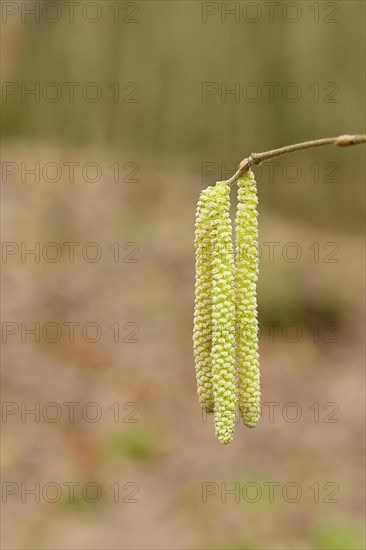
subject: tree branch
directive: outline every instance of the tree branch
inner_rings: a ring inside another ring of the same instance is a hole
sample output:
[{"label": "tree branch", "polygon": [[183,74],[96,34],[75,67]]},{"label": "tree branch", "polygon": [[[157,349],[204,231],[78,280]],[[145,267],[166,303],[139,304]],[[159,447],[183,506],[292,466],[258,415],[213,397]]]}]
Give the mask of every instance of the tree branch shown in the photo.
[{"label": "tree branch", "polygon": [[253,166],[255,166],[267,160],[293,152],[300,150],[327,145],[346,146],[355,145],[363,143],[366,143],[366,135],[341,135],[341,136],[308,141],[301,143],[295,144],[261,153],[252,153],[249,157],[242,160],[236,173],[232,177],[224,182],[231,186],[237,181]]}]

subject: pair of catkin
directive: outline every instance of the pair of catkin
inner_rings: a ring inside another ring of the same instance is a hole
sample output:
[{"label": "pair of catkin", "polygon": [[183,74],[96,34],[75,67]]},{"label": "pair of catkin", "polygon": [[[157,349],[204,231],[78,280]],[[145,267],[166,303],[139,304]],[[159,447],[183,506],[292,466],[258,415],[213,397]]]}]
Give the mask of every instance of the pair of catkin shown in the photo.
[{"label": "pair of catkin", "polygon": [[235,224],[236,239],[235,254],[232,239],[232,225],[230,215],[230,187],[223,181],[202,191],[197,206],[195,232],[196,268],[195,303],[193,340],[199,401],[204,411],[215,414],[215,427],[218,438],[223,444],[232,442],[238,405],[243,422],[250,427],[254,427],[260,418],[260,383],[256,286],[258,275],[258,250],[257,195],[256,184],[253,172],[247,172],[238,182],[238,203]]}]

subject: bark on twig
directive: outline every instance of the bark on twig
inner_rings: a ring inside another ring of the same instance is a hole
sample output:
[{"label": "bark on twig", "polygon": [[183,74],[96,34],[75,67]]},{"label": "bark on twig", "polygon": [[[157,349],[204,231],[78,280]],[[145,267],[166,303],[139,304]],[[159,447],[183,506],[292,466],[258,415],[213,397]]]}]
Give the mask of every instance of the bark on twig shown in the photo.
[{"label": "bark on twig", "polygon": [[253,153],[248,157],[242,160],[236,173],[232,177],[225,181],[225,183],[231,186],[237,182],[239,178],[243,176],[252,166],[255,166],[267,160],[293,152],[305,149],[327,145],[332,145],[341,146],[341,147],[366,143],[366,135],[350,135],[346,134],[336,137],[313,140],[291,145],[261,153]]}]

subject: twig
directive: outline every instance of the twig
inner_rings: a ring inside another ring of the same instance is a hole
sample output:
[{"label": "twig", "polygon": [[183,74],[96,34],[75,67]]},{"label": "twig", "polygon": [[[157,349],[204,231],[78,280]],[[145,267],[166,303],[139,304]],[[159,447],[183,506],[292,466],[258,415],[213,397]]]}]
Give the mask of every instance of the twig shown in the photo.
[{"label": "twig", "polygon": [[366,143],[366,135],[341,135],[341,136],[308,141],[301,143],[295,144],[261,153],[253,153],[248,157],[242,160],[236,173],[232,177],[224,182],[231,186],[253,166],[255,166],[267,160],[296,151],[326,145],[348,146]]}]

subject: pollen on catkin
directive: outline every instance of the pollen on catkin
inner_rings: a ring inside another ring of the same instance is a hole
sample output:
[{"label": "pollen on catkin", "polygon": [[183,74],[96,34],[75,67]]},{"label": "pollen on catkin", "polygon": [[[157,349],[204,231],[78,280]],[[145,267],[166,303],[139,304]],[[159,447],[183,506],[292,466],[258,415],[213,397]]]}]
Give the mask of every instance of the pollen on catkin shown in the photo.
[{"label": "pollen on catkin", "polygon": [[195,299],[194,320],[193,339],[194,355],[196,368],[197,390],[200,404],[205,411],[209,413],[214,412],[214,402],[212,382],[211,361],[212,327],[212,258],[210,212],[213,187],[211,186],[201,192],[197,206],[195,232],[195,252],[196,256],[195,267],[196,278],[195,287]]},{"label": "pollen on catkin", "polygon": [[260,377],[258,343],[257,297],[258,263],[258,216],[257,207],[258,201],[256,184],[253,172],[249,171],[238,182],[238,203],[235,223],[236,237],[236,264],[235,275],[237,315],[236,330],[236,352],[238,375],[238,390],[239,410],[244,424],[250,427],[255,427],[260,418]]},{"label": "pollen on catkin", "polygon": [[234,268],[234,255],[232,239],[232,226],[230,216],[230,188],[225,182],[218,182],[213,189],[212,196],[211,219],[212,261],[212,377],[214,400],[215,424],[216,434],[219,440],[224,444],[230,443],[233,438],[236,417],[237,399],[235,363],[235,291]]}]

